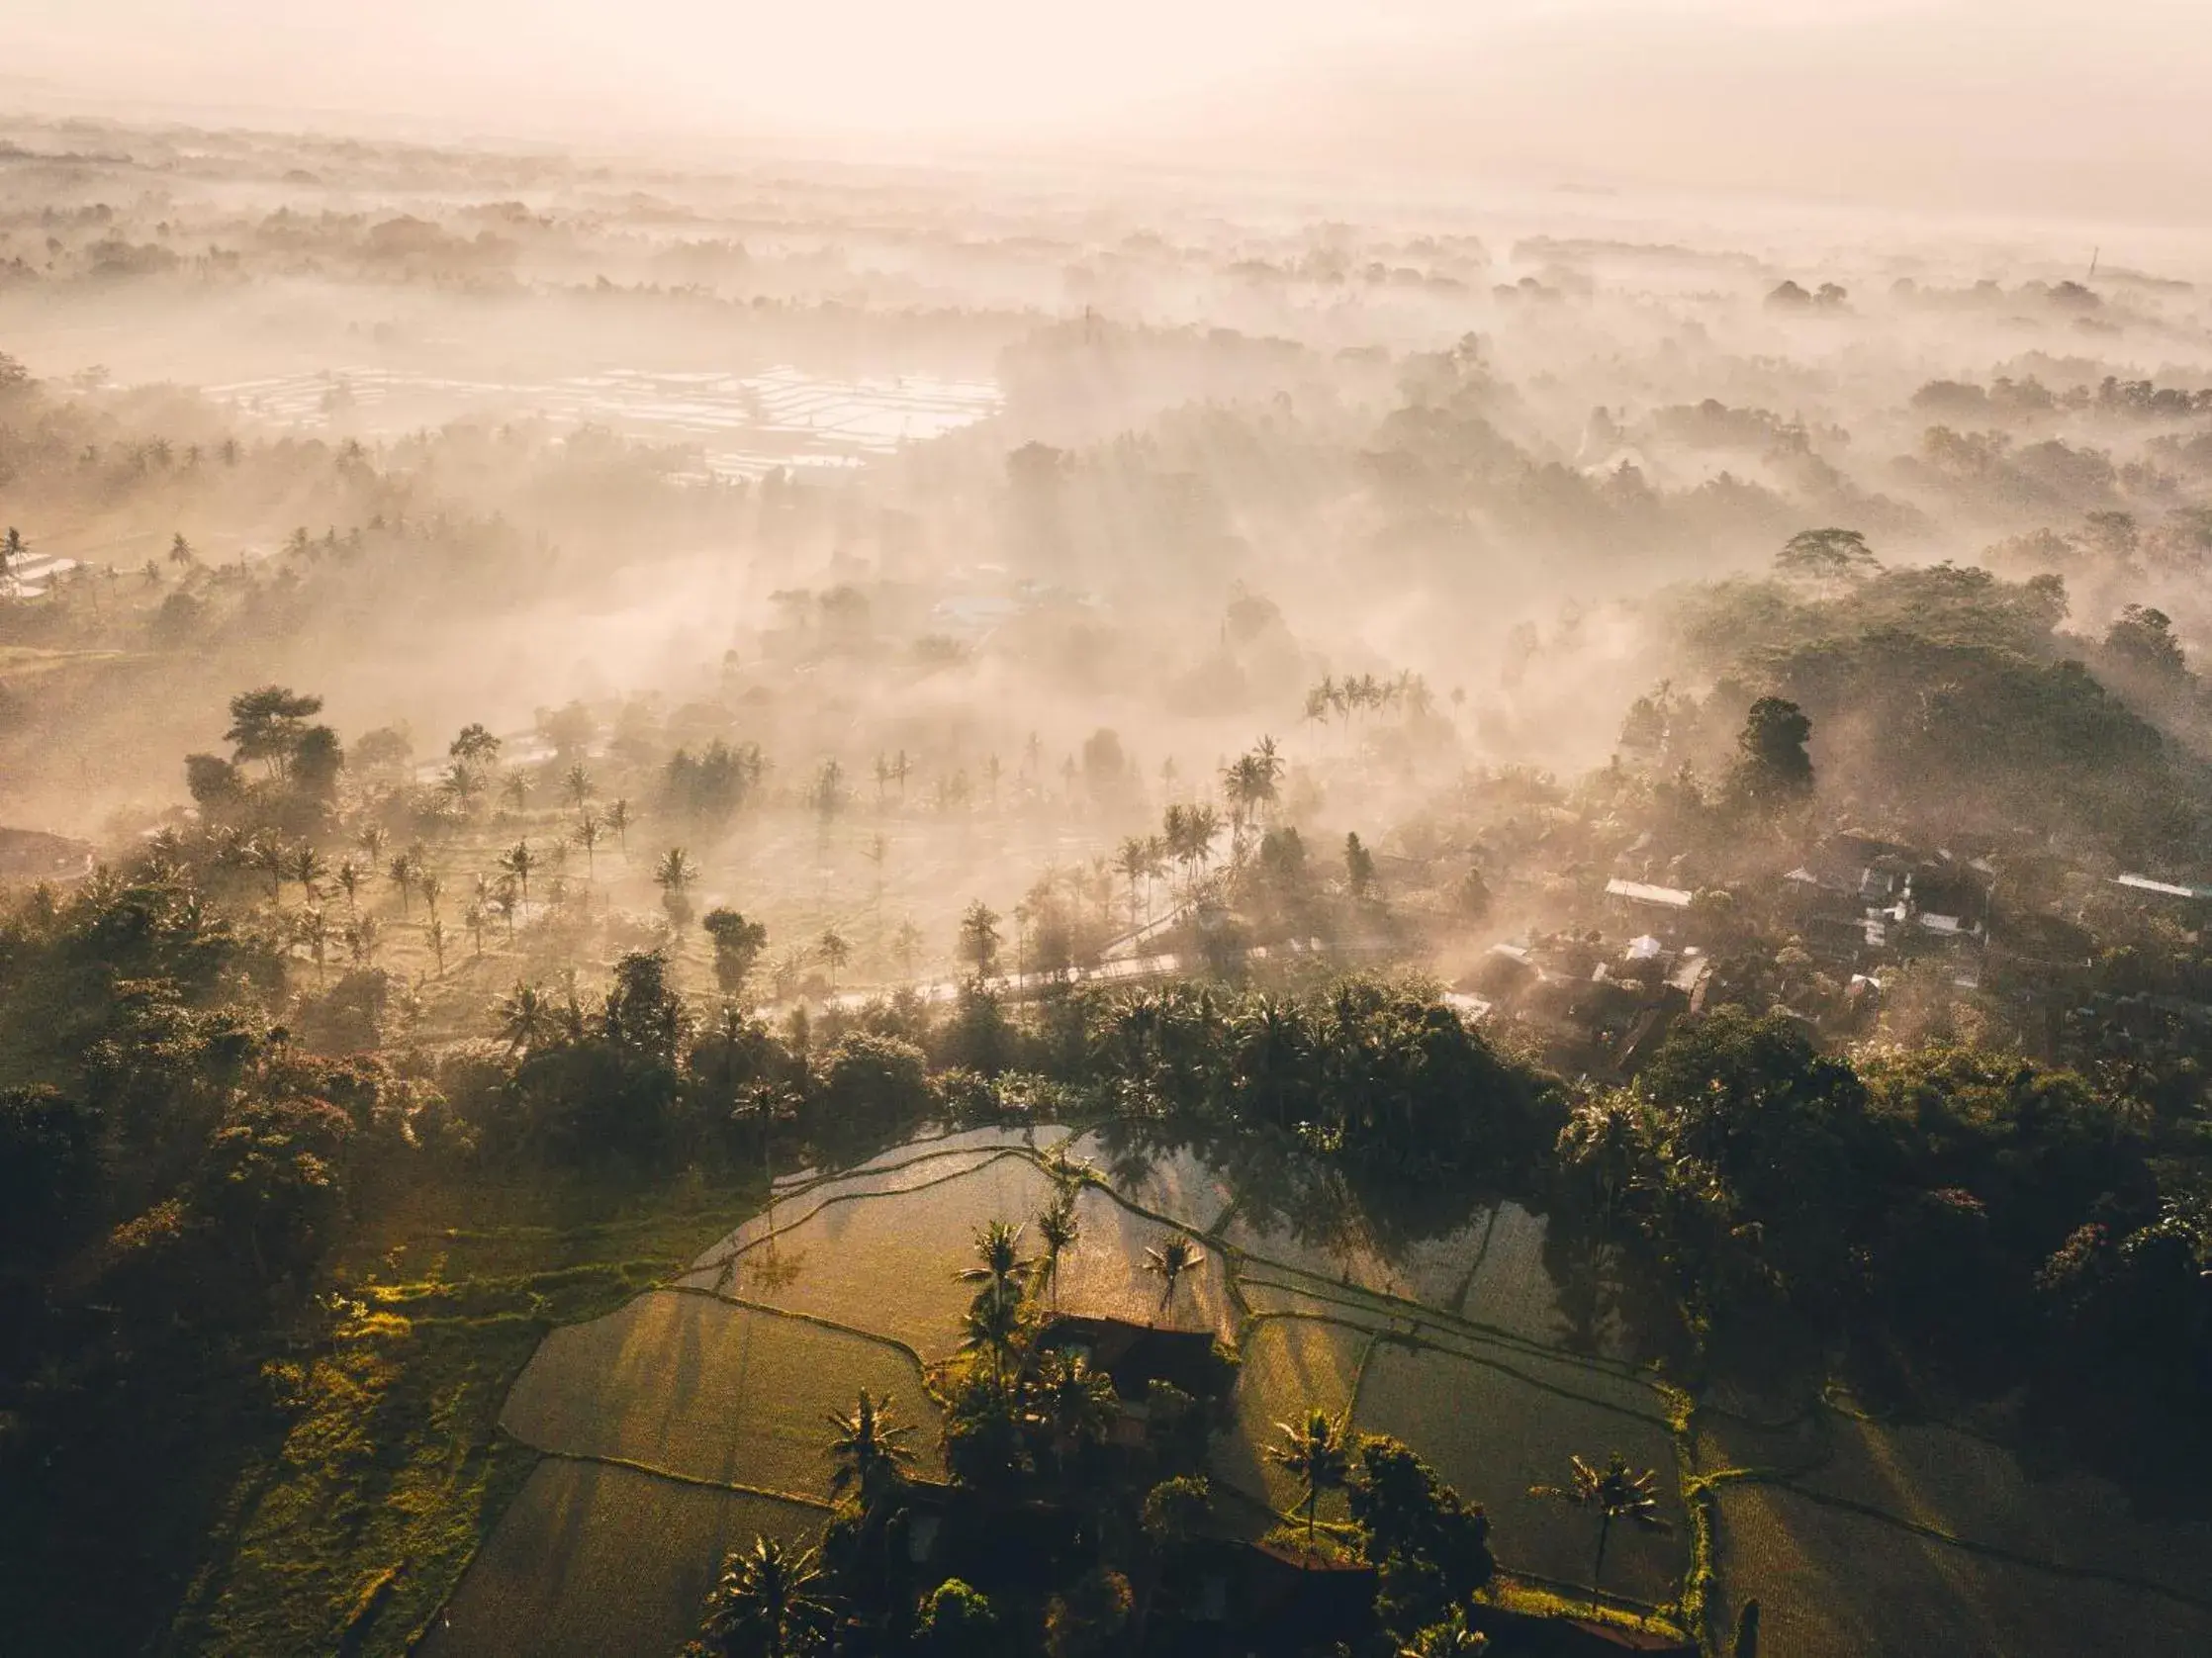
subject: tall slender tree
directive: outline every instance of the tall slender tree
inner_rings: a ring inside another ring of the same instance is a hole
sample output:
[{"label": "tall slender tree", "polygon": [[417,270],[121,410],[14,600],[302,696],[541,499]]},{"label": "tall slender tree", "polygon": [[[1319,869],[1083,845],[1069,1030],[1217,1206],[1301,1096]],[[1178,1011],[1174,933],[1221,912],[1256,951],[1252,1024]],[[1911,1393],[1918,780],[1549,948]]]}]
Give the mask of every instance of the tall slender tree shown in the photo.
[{"label": "tall slender tree", "polygon": [[992,976],[996,969],[1002,939],[999,929],[1000,916],[979,899],[970,903],[964,913],[960,929],[961,956],[973,967],[975,977],[979,982]]},{"label": "tall slender tree", "polygon": [[1276,1425],[1278,1441],[1265,1449],[1268,1461],[1290,1474],[1304,1486],[1304,1510],[1310,1556],[1314,1550],[1318,1531],[1318,1505],[1324,1493],[1343,1487],[1349,1472],[1350,1433],[1347,1422],[1315,1407],[1301,1423],[1281,1422]]},{"label": "tall slender tree", "polygon": [[407,915],[411,896],[421,872],[421,865],[413,851],[402,851],[394,856],[387,869],[387,876],[400,893],[403,918]]},{"label": "tall slender tree", "polygon": [[1076,1212],[1077,1188],[1056,1181],[1053,1195],[1037,1221],[1039,1236],[1043,1248],[1039,1269],[1042,1281],[1049,1287],[1054,1307],[1059,1308],[1060,1268],[1062,1257],[1080,1241],[1081,1227]]},{"label": "tall slender tree", "polygon": [[1623,1455],[1614,1451],[1601,1470],[1578,1455],[1571,1456],[1571,1481],[1565,1486],[1531,1485],[1528,1495],[1554,1500],[1598,1514],[1599,1527],[1591,1588],[1602,1593],[1602,1574],[1612,1527],[1622,1520],[1641,1529],[1658,1531],[1670,1528],[1658,1513],[1657,1471],[1633,1471]]},{"label": "tall slender tree", "polygon": [[1160,1307],[1162,1316],[1171,1313],[1177,1288],[1185,1276],[1202,1265],[1205,1254],[1191,1239],[1179,1232],[1145,1249],[1144,1271],[1159,1278],[1162,1284]]},{"label": "tall slender tree", "polygon": [[833,1433],[828,1450],[832,1466],[830,1490],[833,1498],[851,1498],[864,1513],[875,1512],[903,1482],[917,1455],[908,1442],[915,1428],[894,1422],[891,1397],[876,1400],[863,1388],[853,1413],[828,1413]]},{"label": "tall slender tree", "polygon": [[505,873],[513,876],[518,885],[522,903],[526,906],[528,901],[529,876],[540,865],[541,861],[525,837],[502,854],[498,865]]}]

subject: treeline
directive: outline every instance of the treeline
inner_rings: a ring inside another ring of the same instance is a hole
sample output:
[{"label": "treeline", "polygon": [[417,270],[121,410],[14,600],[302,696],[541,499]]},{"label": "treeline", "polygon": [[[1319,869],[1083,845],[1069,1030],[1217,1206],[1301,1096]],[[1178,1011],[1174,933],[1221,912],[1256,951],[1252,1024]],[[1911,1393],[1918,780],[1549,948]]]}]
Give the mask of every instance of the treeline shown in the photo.
[{"label": "treeline", "polygon": [[[1723,583],[1679,596],[1666,622],[1689,660],[1713,679],[1714,692],[1704,701],[1667,687],[1633,706],[1621,741],[1625,752],[1667,772],[1711,769],[1738,708],[1763,691],[1797,703],[1821,734],[1813,750],[1826,791],[1858,800],[1861,810],[1999,843],[2055,836],[2124,858],[2162,856],[2186,843],[2212,800],[2212,776],[2106,682],[2151,683],[2168,696],[2194,697],[2196,690],[2165,614],[2136,607],[2117,616],[2101,642],[2060,631],[2069,611],[2065,583],[2053,574],[2010,583],[1980,569],[1952,566],[1884,570],[1849,531],[1814,531],[1793,540],[1771,581]],[[1828,556],[1812,561],[1801,555],[1807,542],[1821,542]]]},{"label": "treeline", "polygon": [[1988,1050],[1937,1047],[1876,1055],[1856,1062],[1818,1053],[1794,1017],[1729,1009],[1678,1026],[1634,1084],[1578,1103],[1557,1145],[1560,1193],[1601,1237],[1630,1241],[1673,1285],[1691,1330],[1736,1352],[1781,1340],[1842,1361],[1922,1364],[1980,1386],[2008,1386],[2035,1375],[2186,1405],[2212,1383],[2212,1215],[2188,1119],[2084,1076]]}]

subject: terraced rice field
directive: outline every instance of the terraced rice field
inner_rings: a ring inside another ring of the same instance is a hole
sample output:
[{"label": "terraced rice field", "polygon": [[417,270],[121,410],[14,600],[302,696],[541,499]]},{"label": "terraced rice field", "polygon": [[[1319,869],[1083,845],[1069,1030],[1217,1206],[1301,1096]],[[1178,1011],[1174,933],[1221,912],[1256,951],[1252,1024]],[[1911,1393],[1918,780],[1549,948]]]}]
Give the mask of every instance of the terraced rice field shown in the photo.
[{"label": "terraced rice field", "polygon": [[898,1400],[899,1418],[921,1428],[914,1442],[925,1470],[937,1462],[937,1418],[914,1358],[885,1342],[693,1293],[665,1289],[645,1294],[610,1316],[553,1333],[518,1379],[500,1420],[507,1432],[540,1449],[630,1463],[686,1478],[814,1498],[826,1497],[831,1468],[824,1446],[824,1415],[851,1406],[859,1389]]},{"label": "terraced rice field", "polygon": [[[1279,1441],[1278,1423],[1298,1420],[1315,1407],[1336,1416],[1350,1408],[1362,1358],[1372,1338],[1367,1331],[1311,1317],[1281,1316],[1256,1319],[1246,1330],[1235,1399],[1236,1430],[1216,1443],[1213,1462],[1216,1479],[1284,1513],[1296,1507],[1301,1498],[1295,1482],[1265,1459],[1264,1448]],[[1341,1518],[1341,1498],[1323,1504],[1323,1519]]]},{"label": "terraced rice field", "polygon": [[1125,1135],[1106,1136],[1094,1131],[1073,1139],[1066,1148],[1070,1155],[1094,1168],[1118,1194],[1145,1209],[1203,1233],[1218,1226],[1235,1193],[1229,1176],[1189,1148],[1156,1148],[1130,1142]]},{"label": "terraced rice field", "polygon": [[1269,1268],[1286,1267],[1343,1290],[1361,1290],[1413,1303],[1462,1322],[1544,1343],[1608,1353],[1620,1353],[1625,1343],[1615,1322],[1601,1316],[1590,1329],[1571,1315],[1561,1288],[1544,1261],[1547,1220],[1509,1200],[1493,1204],[1472,1219],[1438,1235],[1384,1244],[1359,1220],[1311,1215],[1257,1225],[1243,1215],[1231,1217],[1224,1238]]},{"label": "terraced rice field", "polygon": [[1042,1210],[1052,1189],[1050,1179],[1033,1160],[1008,1151],[983,1164],[887,1196],[834,1197],[817,1205],[805,1218],[749,1246],[736,1257],[728,1284],[730,1294],[778,1308],[833,1320],[892,1338],[933,1359],[951,1356],[959,1341],[959,1320],[974,1292],[956,1275],[972,1261],[972,1235],[991,1218],[1026,1219]]},{"label": "terraced rice field", "polygon": [[1700,1468],[1757,1470],[1718,1484],[1714,1559],[1725,1628],[1748,1598],[1762,1603],[1762,1651],[1794,1658],[1869,1652],[1944,1651],[1970,1655],[2114,1653],[2174,1656],[2212,1651],[2212,1526],[2163,1518],[2151,1523],[2135,1518],[2118,1488],[2083,1475],[2038,1481],[2007,1448],[1945,1425],[1880,1425],[1841,1411],[1823,1411],[1789,1425],[1762,1427],[1710,1414],[1701,1419],[1697,1444]]},{"label": "terraced rice field", "polygon": [[[1044,1129],[962,1133],[896,1148],[842,1175],[781,1182],[774,1217],[758,1216],[702,1252],[674,1288],[644,1297],[613,1318],[555,1336],[516,1388],[505,1422],[522,1439],[573,1454],[643,1464],[689,1477],[809,1497],[822,1491],[821,1414],[846,1405],[859,1386],[919,1399],[915,1360],[949,1356],[971,1288],[958,1280],[987,1220],[1031,1221],[1051,1195],[1042,1151],[1060,1144],[1098,1177],[1078,1198],[1081,1238],[1060,1263],[1056,1300],[1066,1311],[1210,1329],[1242,1348],[1234,1430],[1216,1445],[1215,1470],[1255,1533],[1299,1503],[1297,1487],[1264,1457],[1283,1423],[1315,1407],[1407,1439],[1499,1517],[1500,1553],[1511,1564],[1569,1582],[1587,1575],[1588,1525],[1521,1495],[1531,1480],[1563,1478],[1569,1453],[1627,1449],[1645,1466],[1673,1468],[1672,1444],[1658,1395],[1623,1371],[1559,1354],[1453,1316],[1487,1272],[1503,1288],[1491,1251],[1539,1274],[1542,1223],[1505,1204],[1435,1239],[1385,1250],[1368,1238],[1333,1239],[1280,1222],[1259,1229],[1240,1224],[1230,1177],[1195,1151]],[[1612,1587],[1659,1603],[1676,1591],[1685,1546],[1679,1538],[1620,1543],[1608,1573]],[[1164,1307],[1143,1251],[1178,1228],[1198,1236],[1207,1258]],[[1541,1290],[1514,1305],[1546,1306]]]},{"label": "terraced rice field", "polygon": [[1824,1420],[1827,1452],[1819,1465],[1792,1482],[1809,1493],[1862,1505],[1946,1534],[2069,1568],[2117,1574],[2195,1594],[2212,1607],[2212,1525],[2166,1518],[2145,1522],[2131,1513],[2124,1492],[2107,1482],[2079,1475],[2054,1480],[2035,1480],[2010,1450],[1940,1424],[1882,1425],[1831,1412]]},{"label": "terraced rice field", "polygon": [[1504,1566],[1563,1583],[1589,1584],[1596,1539],[1594,1517],[1556,1502],[1528,1496],[1529,1485],[1565,1483],[1573,1453],[1597,1462],[1617,1449],[1638,1469],[1657,1469],[1662,1474],[1664,1533],[1615,1525],[1605,1562],[1605,1587],[1656,1605],[1674,1597],[1689,1562],[1689,1537],[1682,1507],[1672,1491],[1675,1454],[1671,1428],[1653,1391],[1637,1382],[1506,1348],[1448,1351],[1385,1341],[1378,1345],[1360,1387],[1354,1422],[1364,1431],[1392,1434],[1418,1449],[1447,1483],[1484,1504],[1493,1521],[1493,1548]]},{"label": "terraced rice field", "polygon": [[1743,1600],[1755,1595],[1761,1606],[1761,1652],[1773,1658],[1865,1658],[1869,1655],[1944,1654],[1946,1658],[2030,1658],[2111,1654],[2137,1658],[2196,1658],[2212,1649],[2212,1602],[2200,1582],[2191,1601],[2111,1581],[2069,1576],[1924,1537],[1784,1487],[1742,1484],[1722,1487],[1714,1556],[1721,1592],[1721,1627],[1732,1630]]},{"label": "terraced rice field", "polygon": [[1160,1279],[1144,1271],[1145,1249],[1169,1234],[1167,1229],[1094,1186],[1079,1194],[1076,1212],[1081,1231],[1076,1246],[1060,1263],[1058,1304],[1064,1312],[1211,1331],[1224,1339],[1235,1336],[1238,1322],[1220,1266],[1209,1261],[1180,1279],[1171,1304],[1162,1304]]},{"label": "terraced rice field", "polygon": [[[1428,1240],[1386,1247],[1358,1229],[1242,1222],[1232,1179],[1198,1153],[1045,1128],[956,1134],[895,1149],[847,1173],[782,1181],[773,1222],[758,1216],[704,1250],[675,1287],[649,1292],[611,1317],[554,1334],[516,1385],[502,1422],[521,1439],[571,1458],[542,1465],[447,1609],[455,1631],[497,1629],[432,1651],[607,1651],[615,1629],[682,1638],[721,1548],[760,1529],[813,1530],[828,1474],[822,1419],[864,1387],[896,1396],[930,1467],[939,1453],[918,1363],[953,1351],[975,1232],[989,1220],[1031,1221],[1051,1192],[1044,1151],[1064,1142],[1100,1178],[1080,1196],[1081,1241],[1061,1263],[1058,1296],[1065,1310],[1212,1329],[1241,1348],[1233,1427],[1213,1452],[1228,1519],[1257,1534],[1301,1495],[1263,1456],[1282,1423],[1317,1407],[1406,1441],[1493,1518],[1493,1548],[1509,1571],[1573,1586],[1590,1580],[1596,1520],[1526,1489],[1567,1479],[1571,1454],[1660,1470],[1666,1531],[1614,1528],[1604,1573],[1607,1592],[1661,1606],[1679,1596],[1692,1545],[1668,1395],[1629,1363],[1592,1355],[1544,1262],[1546,1221],[1508,1202]],[[2212,1651],[2212,1531],[2134,1520],[2116,1491],[2087,1480],[2037,1483],[2003,1450],[1945,1428],[1885,1428],[1833,1411],[1766,1425],[1714,1406],[1697,1415],[1692,1449],[1700,1471],[1745,1470],[1715,1487],[1716,1628],[1727,1633],[1744,1599],[1761,1600],[1768,1658],[1895,1653],[2164,1655]],[[1164,1311],[1142,1251],[1177,1228],[1197,1236],[1207,1258]]]},{"label": "terraced rice field", "polygon": [[674,1654],[693,1631],[722,1555],[764,1534],[809,1544],[825,1516],[817,1509],[675,1482],[610,1465],[550,1458],[537,1467],[417,1649],[424,1658],[603,1658],[615,1653]]}]

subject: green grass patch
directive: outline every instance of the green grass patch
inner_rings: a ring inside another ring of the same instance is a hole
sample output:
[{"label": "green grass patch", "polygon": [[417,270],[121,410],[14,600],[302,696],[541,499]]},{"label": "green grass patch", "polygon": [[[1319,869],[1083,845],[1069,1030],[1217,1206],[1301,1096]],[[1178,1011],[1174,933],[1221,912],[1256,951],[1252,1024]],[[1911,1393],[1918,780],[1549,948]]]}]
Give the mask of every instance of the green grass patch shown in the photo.
[{"label": "green grass patch", "polygon": [[1689,1632],[1665,1615],[1640,1613],[1615,1605],[1564,1593],[1559,1590],[1502,1572],[1474,1597],[1479,1603],[1526,1616],[1575,1619],[1671,1639],[1684,1639]]},{"label": "green grass patch", "polygon": [[[278,1430],[230,1446],[230,1464],[213,1513],[200,1517],[199,1561],[162,1646],[177,1653],[400,1655],[429,1621],[540,1458],[496,1427],[510,1385],[556,1326],[608,1312],[678,1266],[753,1202],[743,1189],[616,1193],[582,1186],[430,1188],[395,1195],[394,1207],[351,1239],[331,1277],[347,1308],[332,1339],[317,1350],[267,1359],[261,1381],[279,1403]],[[139,1491],[157,1503],[174,1496],[155,1475]]]}]

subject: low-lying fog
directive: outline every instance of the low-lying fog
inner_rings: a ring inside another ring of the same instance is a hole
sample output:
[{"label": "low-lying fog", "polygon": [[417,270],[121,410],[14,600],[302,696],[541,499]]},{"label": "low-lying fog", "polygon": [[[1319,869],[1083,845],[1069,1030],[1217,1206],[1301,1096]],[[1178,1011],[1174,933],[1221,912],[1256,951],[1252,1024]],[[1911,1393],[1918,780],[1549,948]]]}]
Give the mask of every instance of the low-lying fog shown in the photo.
[{"label": "low-lying fog", "polygon": [[[633,798],[653,851],[678,838],[701,850],[711,886],[794,888],[796,913],[923,916],[935,951],[967,896],[1010,903],[1049,867],[1103,859],[1174,801],[1219,798],[1223,765],[1268,737],[1286,764],[1280,813],[1325,838],[1358,828],[1387,848],[1463,780],[1511,764],[1571,776],[1609,759],[1630,700],[1661,683],[1735,696],[1743,668],[1681,621],[1687,585],[1768,574],[1783,543],[1808,527],[1859,530],[1884,566],[1980,565],[2008,580],[2060,575],[2065,623],[2092,651],[2127,603],[2161,606],[2186,653],[2212,637],[2201,560],[2212,531],[2212,245],[2183,233],[1886,219],[1865,209],[1538,188],[1372,196],[1166,174],[616,160],[538,147],[457,146],[20,117],[0,131],[0,520],[21,532],[0,610],[0,820],[101,840],[146,832],[189,804],[180,755],[220,749],[232,694],[271,682],[319,696],[344,741],[402,732],[409,767],[363,786],[429,789],[455,731],[482,722],[542,797],[558,762],[593,764]],[[741,812],[690,812],[675,774],[716,742],[757,759]],[[2212,726],[2177,704],[2155,716],[2187,743]]]}]

